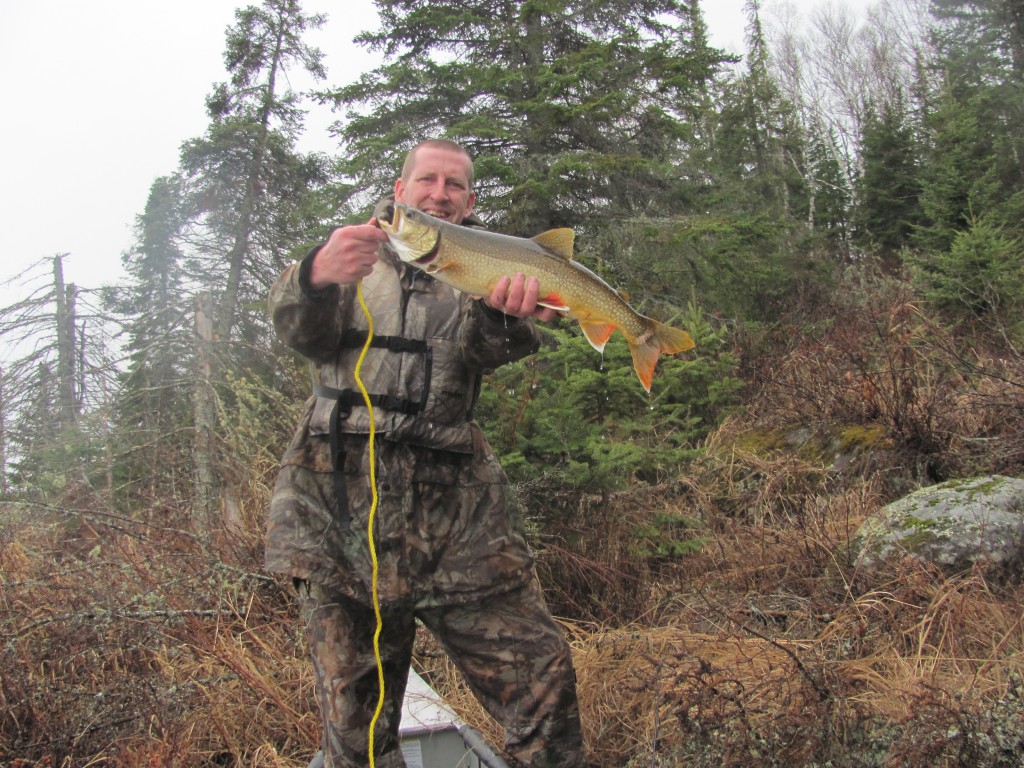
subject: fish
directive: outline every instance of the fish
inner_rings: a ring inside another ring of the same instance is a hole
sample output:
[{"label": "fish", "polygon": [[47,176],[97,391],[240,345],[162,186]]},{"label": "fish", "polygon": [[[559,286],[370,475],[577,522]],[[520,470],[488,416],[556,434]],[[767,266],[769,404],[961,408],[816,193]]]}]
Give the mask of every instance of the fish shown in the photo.
[{"label": "fish", "polygon": [[606,343],[617,328],[625,338],[632,355],[635,371],[645,390],[650,393],[659,354],[676,354],[693,348],[696,344],[687,332],[637,313],[617,291],[592,271],[573,259],[575,234],[572,228],[552,229],[531,238],[522,238],[453,224],[401,203],[395,203],[391,220],[379,219],[378,224],[388,237],[390,245],[400,259],[468,295],[479,298],[489,296],[500,279],[518,273],[538,278],[540,284],[538,304],[556,310],[568,319],[578,321],[585,337],[596,350],[603,353]]}]

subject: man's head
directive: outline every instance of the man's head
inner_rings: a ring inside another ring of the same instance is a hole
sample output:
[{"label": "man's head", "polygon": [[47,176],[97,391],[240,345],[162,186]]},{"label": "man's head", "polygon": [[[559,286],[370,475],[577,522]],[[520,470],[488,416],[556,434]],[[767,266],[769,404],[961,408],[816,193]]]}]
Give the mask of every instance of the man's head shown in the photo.
[{"label": "man's head", "polygon": [[456,224],[461,223],[472,211],[475,199],[473,188],[473,165],[467,151],[455,142],[443,139],[432,139],[419,143],[407,156],[401,176],[395,183],[395,200]]}]

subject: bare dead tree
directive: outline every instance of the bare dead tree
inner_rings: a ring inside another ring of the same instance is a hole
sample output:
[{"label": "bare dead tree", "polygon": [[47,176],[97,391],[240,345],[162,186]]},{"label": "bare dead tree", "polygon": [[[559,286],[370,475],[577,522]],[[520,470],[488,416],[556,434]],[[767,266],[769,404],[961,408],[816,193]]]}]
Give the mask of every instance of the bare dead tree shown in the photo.
[{"label": "bare dead tree", "polygon": [[109,420],[93,414],[109,410],[99,400],[116,396],[118,365],[110,346],[113,330],[108,318],[87,300],[91,292],[65,281],[64,262],[68,255],[64,253],[38,260],[2,285],[7,291],[20,293],[20,298],[0,308],[0,355],[3,416],[0,426],[0,486],[10,491],[18,467],[22,483],[31,476],[67,477],[73,468],[76,479],[85,480],[87,470],[68,458],[76,453],[78,443],[104,439]]}]

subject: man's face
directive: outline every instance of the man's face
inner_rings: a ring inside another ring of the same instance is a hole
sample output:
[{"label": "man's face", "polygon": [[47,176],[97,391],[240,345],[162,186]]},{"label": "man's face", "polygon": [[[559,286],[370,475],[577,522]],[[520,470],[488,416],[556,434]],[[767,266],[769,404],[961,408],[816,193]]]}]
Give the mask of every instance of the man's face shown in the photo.
[{"label": "man's face", "polygon": [[471,161],[467,156],[457,151],[427,145],[419,148],[414,155],[412,168],[407,176],[397,180],[395,186],[395,200],[452,223],[459,224],[471,213],[475,199],[475,193],[470,189]]}]

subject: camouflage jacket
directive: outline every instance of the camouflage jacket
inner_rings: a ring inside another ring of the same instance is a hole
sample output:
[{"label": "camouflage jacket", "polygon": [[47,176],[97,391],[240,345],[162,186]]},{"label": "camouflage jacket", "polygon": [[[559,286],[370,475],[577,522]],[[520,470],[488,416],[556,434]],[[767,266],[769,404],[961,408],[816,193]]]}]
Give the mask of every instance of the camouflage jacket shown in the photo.
[{"label": "camouflage jacket", "polygon": [[[381,602],[411,598],[419,605],[467,603],[513,588],[531,578],[533,558],[506,504],[506,478],[479,426],[471,419],[482,373],[536,350],[540,337],[533,322],[504,317],[398,260],[395,255],[384,249],[372,275],[363,281],[363,293],[373,319],[374,338],[386,340],[370,350],[360,376],[369,391],[379,397],[374,413],[377,432],[377,487],[381,495],[377,521]],[[338,417],[337,431],[347,503],[344,514],[337,503],[338,474],[329,438],[334,399],[315,395],[308,400],[299,426],[282,460],[268,515],[265,564],[271,570],[336,588],[358,600],[368,601],[372,568],[365,533],[370,500],[368,445],[369,414],[360,399]],[[311,289],[308,278],[313,252],[301,263],[286,269],[271,290],[270,306],[274,324],[282,340],[312,361],[317,389],[338,392],[355,387],[353,374],[367,326],[353,286],[333,286],[320,292]],[[414,408],[387,408],[404,403]]]},{"label": "camouflage jacket", "polygon": [[[369,350],[361,371],[361,380],[381,404],[374,406],[376,432],[383,438],[438,449],[467,453],[474,452],[470,425],[482,374],[537,351],[540,337],[533,322],[509,318],[399,260],[386,246],[373,273],[362,281],[363,296],[373,320],[374,347]],[[283,342],[311,360],[314,386],[322,395],[311,402],[310,434],[328,434],[337,392],[348,392],[354,403],[337,425],[342,433],[366,434],[369,430],[369,417],[353,376],[366,336],[367,322],[357,298],[356,285],[334,286],[318,291],[309,286],[309,273],[316,248],[302,262],[287,268],[271,289],[269,303],[275,329]]]}]

